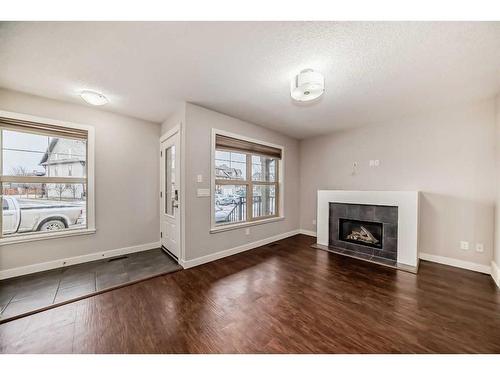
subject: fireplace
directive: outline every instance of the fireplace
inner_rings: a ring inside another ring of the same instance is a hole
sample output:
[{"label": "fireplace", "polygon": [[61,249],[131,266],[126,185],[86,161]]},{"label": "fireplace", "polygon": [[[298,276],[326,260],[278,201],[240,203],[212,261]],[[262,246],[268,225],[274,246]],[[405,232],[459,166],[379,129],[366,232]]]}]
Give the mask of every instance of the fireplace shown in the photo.
[{"label": "fireplace", "polygon": [[350,219],[343,218],[339,218],[338,223],[339,230],[338,231],[338,240],[365,246],[381,249],[383,248],[383,223],[379,222],[373,222]]},{"label": "fireplace", "polygon": [[[336,190],[318,190],[317,197],[317,242],[314,246],[319,249],[326,250],[337,254],[384,264],[416,273],[418,262],[419,216],[419,202],[422,195],[417,191],[358,191]],[[339,218],[381,223],[383,224],[382,239],[382,249],[339,240]]]},{"label": "fireplace", "polygon": [[388,261],[396,261],[398,256],[398,207],[394,206],[359,204],[333,202],[329,202],[329,230],[328,243],[329,247],[337,251],[341,251],[346,254],[358,255],[365,259],[374,260],[383,258]]}]

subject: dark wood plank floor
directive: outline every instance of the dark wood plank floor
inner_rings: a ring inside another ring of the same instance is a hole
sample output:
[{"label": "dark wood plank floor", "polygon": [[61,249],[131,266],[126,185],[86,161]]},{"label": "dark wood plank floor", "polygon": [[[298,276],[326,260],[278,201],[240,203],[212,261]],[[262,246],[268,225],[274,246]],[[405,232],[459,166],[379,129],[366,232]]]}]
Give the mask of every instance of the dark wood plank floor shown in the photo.
[{"label": "dark wood plank floor", "polygon": [[500,294],[490,276],[422,261],[418,275],[395,270],[310,248],[314,238],[300,235],[277,242],[275,246],[266,246],[198,267],[153,279],[0,325],[0,351],[6,353],[254,353],[469,353],[475,352],[500,353]]}]

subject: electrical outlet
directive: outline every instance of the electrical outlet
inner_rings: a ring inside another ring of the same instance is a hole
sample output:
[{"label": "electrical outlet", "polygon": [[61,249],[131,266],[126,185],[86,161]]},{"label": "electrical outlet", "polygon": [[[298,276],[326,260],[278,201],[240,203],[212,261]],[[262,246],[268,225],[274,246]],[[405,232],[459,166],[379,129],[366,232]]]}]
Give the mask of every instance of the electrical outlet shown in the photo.
[{"label": "electrical outlet", "polygon": [[484,245],[481,243],[477,243],[476,246],[475,250],[477,251],[475,252],[480,252],[480,253],[484,252]]},{"label": "electrical outlet", "polygon": [[369,162],[369,166],[372,167],[375,165],[375,160],[370,160]]},{"label": "electrical outlet", "polygon": [[375,161],[374,159],[374,166],[377,167],[380,165],[380,160],[376,159]]},{"label": "electrical outlet", "polygon": [[250,234],[250,228],[246,228],[245,230],[245,234],[248,235]]},{"label": "electrical outlet", "polygon": [[463,250],[469,250],[469,242],[465,241],[460,241],[460,249]]},{"label": "electrical outlet", "polygon": [[198,174],[197,177],[197,182],[199,183],[203,182],[203,176],[200,174]]}]

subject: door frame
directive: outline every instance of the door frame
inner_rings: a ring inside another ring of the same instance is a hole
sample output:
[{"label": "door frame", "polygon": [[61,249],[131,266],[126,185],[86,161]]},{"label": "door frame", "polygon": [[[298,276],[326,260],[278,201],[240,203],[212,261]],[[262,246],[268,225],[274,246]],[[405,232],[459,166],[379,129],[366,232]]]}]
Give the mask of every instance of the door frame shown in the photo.
[{"label": "door frame", "polygon": [[[179,255],[178,262],[182,267],[185,262],[184,232],[185,224],[185,186],[184,182],[185,178],[184,171],[184,139],[182,129],[182,123],[177,124],[160,136],[158,147],[159,167],[159,188],[158,195],[159,203],[158,201],[159,212],[158,210],[159,218],[159,235],[162,230],[162,220],[161,216],[163,207],[162,208],[160,193],[165,195],[164,186],[161,186],[162,170],[161,156],[162,148],[162,143],[178,133],[179,135],[179,151],[176,150],[176,155],[179,159],[180,172],[179,191],[180,197],[179,201],[180,205],[179,216]],[[161,248],[162,241],[160,237],[160,246]]]}]

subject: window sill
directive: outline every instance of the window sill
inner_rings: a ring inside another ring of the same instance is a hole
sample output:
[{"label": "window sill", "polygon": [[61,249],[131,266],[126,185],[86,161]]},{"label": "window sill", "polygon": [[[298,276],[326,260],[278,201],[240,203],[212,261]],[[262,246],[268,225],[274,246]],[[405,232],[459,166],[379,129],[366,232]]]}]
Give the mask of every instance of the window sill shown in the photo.
[{"label": "window sill", "polygon": [[266,219],[249,222],[238,223],[238,224],[223,225],[216,227],[211,228],[210,231],[211,234],[238,229],[264,224],[280,221],[284,220],[285,219],[284,215],[279,217],[274,217]]},{"label": "window sill", "polygon": [[89,229],[82,229],[63,231],[56,233],[49,233],[25,235],[15,235],[11,237],[7,237],[0,239],[0,245],[14,244],[34,241],[47,240],[51,239],[82,235],[92,234],[96,233],[96,229],[87,228]]}]

